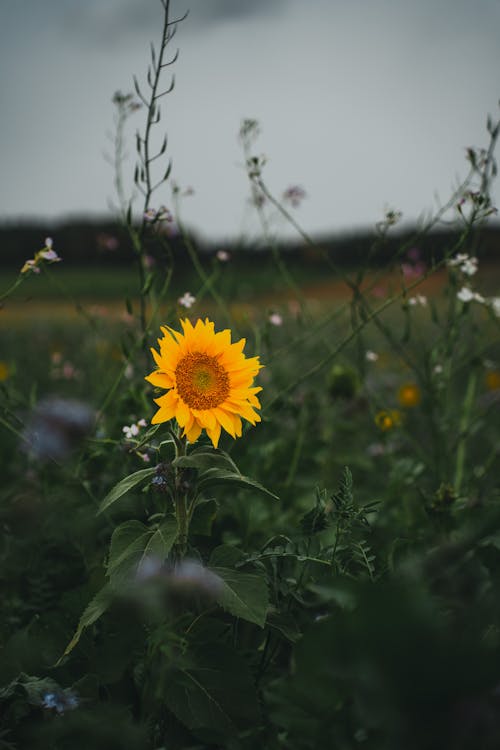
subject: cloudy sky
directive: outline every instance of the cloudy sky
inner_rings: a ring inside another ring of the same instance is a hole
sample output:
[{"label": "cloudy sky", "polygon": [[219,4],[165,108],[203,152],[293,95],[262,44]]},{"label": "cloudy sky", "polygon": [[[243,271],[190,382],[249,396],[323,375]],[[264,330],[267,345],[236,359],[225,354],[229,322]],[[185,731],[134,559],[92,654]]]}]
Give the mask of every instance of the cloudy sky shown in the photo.
[{"label": "cloudy sky", "polygon": [[[255,149],[267,156],[265,179],[277,195],[293,183],[304,187],[308,196],[295,214],[306,230],[315,235],[373,226],[387,208],[401,209],[407,221],[415,220],[436,206],[436,195],[444,201],[466,169],[465,146],[486,144],[485,116],[500,114],[500,0],[208,0],[170,0],[175,16],[191,11],[179,28],[172,47],[180,49],[174,92],[164,101],[163,112],[175,180],[183,187],[193,186],[195,194],[183,201],[184,219],[206,238],[222,240],[253,232],[256,226],[247,204],[248,188],[237,131],[243,118],[257,118],[263,131]],[[112,93],[132,91],[132,74],[144,79],[149,42],[159,39],[162,19],[160,0],[0,0],[0,221],[34,218],[55,222],[70,215],[105,216],[114,197],[113,173],[103,154],[112,149],[106,134],[113,129]],[[134,130],[143,126],[144,110],[131,117],[128,135],[132,155]],[[171,204],[169,188],[157,194],[156,203]]]}]

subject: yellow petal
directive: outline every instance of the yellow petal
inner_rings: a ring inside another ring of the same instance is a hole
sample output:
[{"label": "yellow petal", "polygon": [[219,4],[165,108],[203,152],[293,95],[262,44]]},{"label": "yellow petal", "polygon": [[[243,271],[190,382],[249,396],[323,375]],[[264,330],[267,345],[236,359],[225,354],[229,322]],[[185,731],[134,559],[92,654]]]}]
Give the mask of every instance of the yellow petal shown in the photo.
[{"label": "yellow petal", "polygon": [[153,385],[157,387],[165,388],[167,389],[173,387],[174,383],[172,376],[164,372],[156,371],[145,377],[145,379]]},{"label": "yellow petal", "polygon": [[180,399],[178,403],[175,416],[180,426],[183,427],[187,424],[191,414],[189,407]]},{"label": "yellow petal", "polygon": [[214,448],[217,448],[220,437],[221,431],[221,425],[216,421],[213,428],[207,428],[207,432],[208,436],[212,442]]},{"label": "yellow petal", "polygon": [[202,429],[196,421],[194,421],[192,426],[189,431],[185,431],[185,435],[190,443],[194,443],[198,438],[201,433],[201,429]]},{"label": "yellow petal", "polygon": [[219,407],[213,410],[215,416],[217,420],[228,433],[234,438],[236,435],[235,423],[236,421],[236,415],[228,413]]}]

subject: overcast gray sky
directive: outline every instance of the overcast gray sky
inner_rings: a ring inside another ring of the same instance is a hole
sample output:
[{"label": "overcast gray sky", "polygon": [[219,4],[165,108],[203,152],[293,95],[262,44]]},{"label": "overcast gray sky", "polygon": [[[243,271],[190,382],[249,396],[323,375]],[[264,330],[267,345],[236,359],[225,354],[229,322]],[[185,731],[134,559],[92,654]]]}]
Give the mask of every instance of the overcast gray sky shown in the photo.
[{"label": "overcast gray sky", "polygon": [[[257,224],[249,215],[247,182],[237,135],[242,118],[257,118],[263,131],[256,150],[269,157],[264,173],[270,188],[279,194],[292,183],[304,187],[308,196],[295,215],[311,234],[371,227],[388,207],[400,209],[407,220],[414,220],[434,207],[436,192],[443,201],[466,170],[465,146],[486,144],[485,115],[499,116],[500,80],[500,0],[221,0],[171,0],[175,15],[190,9],[189,18],[179,26],[174,45],[181,49],[175,68],[176,87],[163,106],[174,178],[182,187],[193,186],[195,194],[183,202],[184,219],[205,237],[222,240],[253,232]],[[150,43],[159,37],[163,14],[158,0],[0,0],[0,220],[33,217],[56,221],[69,215],[105,215],[114,196],[113,173],[102,154],[111,147],[105,137],[113,122],[112,93],[131,91],[134,72],[143,81]],[[129,122],[130,152],[135,128],[141,128],[145,112],[138,111]],[[156,197],[156,203],[171,204],[168,188]],[[498,187],[493,195],[500,204]]]}]

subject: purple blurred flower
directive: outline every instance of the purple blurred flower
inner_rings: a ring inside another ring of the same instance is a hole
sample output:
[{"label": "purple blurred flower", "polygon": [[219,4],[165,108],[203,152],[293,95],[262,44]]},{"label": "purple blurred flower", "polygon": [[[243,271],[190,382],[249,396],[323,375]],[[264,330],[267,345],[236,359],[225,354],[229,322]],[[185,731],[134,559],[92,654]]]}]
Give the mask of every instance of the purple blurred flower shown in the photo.
[{"label": "purple blurred flower", "polygon": [[89,406],[79,401],[54,397],[46,398],[38,403],[28,420],[23,435],[23,448],[36,458],[43,460],[53,459],[58,460],[66,458],[92,429],[94,422],[94,413]]}]

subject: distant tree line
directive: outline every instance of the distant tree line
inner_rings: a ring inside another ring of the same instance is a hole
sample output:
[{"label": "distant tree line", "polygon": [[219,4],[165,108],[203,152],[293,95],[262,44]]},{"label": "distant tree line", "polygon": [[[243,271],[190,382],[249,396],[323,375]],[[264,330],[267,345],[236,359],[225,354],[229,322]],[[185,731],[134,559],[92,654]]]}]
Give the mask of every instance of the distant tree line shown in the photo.
[{"label": "distant tree line", "polygon": [[[45,236],[52,236],[54,247],[67,265],[104,267],[125,266],[134,263],[134,254],[130,239],[124,226],[111,221],[81,220],[71,220],[56,226],[39,223],[9,224],[0,225],[0,267],[13,269],[20,266],[44,245]],[[378,265],[390,261],[400,250],[402,244],[411,243],[412,236],[423,260],[439,260],[456,239],[457,234],[451,231],[435,231],[419,238],[417,231],[403,232],[393,229],[382,239],[373,232],[361,231],[357,233],[333,235],[316,239],[314,248],[302,242],[281,242],[279,247],[290,264],[314,264],[323,262],[326,253],[337,266]],[[189,238],[200,254],[208,258],[222,249],[230,253],[232,262],[244,266],[255,261],[256,257],[262,260],[271,253],[271,249],[259,244],[206,244],[193,235]],[[482,257],[498,258],[500,242],[500,223],[482,229],[474,239]],[[173,233],[164,239],[178,267],[190,263],[183,238]],[[152,238],[149,251],[156,261],[160,263],[167,257],[159,242]]]}]

